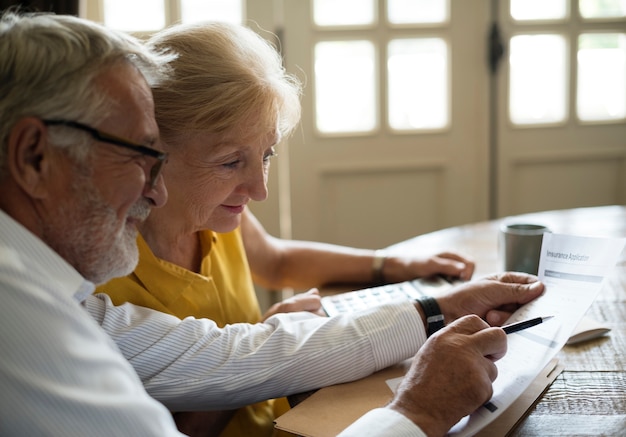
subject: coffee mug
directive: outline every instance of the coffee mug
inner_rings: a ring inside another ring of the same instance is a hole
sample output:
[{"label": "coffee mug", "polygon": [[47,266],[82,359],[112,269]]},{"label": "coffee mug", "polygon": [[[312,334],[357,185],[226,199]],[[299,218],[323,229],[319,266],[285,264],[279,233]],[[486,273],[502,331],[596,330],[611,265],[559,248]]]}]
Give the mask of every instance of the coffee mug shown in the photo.
[{"label": "coffee mug", "polygon": [[521,223],[502,223],[500,230],[500,253],[504,271],[512,271],[523,272],[537,275],[538,271],[542,242],[544,233],[551,231],[544,225],[537,224]]}]

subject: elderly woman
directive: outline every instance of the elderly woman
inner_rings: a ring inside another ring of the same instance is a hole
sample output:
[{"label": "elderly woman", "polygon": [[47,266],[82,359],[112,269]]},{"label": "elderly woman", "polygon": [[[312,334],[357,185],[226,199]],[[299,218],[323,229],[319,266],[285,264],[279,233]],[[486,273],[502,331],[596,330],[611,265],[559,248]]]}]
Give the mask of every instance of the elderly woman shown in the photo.
[{"label": "elderly woman", "polygon": [[[272,290],[287,287],[303,289],[341,282],[370,284],[382,278],[389,283],[438,274],[470,279],[474,269],[473,262],[452,253],[439,254],[426,259],[391,257],[375,264],[375,251],[311,242],[283,240],[269,236],[247,207],[249,200],[260,201],[266,199],[268,170],[278,144],[293,131],[300,118],[300,85],[295,78],[286,73],[276,50],[255,33],[245,27],[220,23],[207,23],[195,25],[179,25],[160,32],[149,41],[150,46],[175,52],[179,55],[172,63],[173,75],[170,81],[153,89],[157,118],[163,141],[163,147],[170,155],[164,174],[169,193],[169,202],[162,208],[154,210],[142,228],[139,240],[140,262],[133,274],[105,285],[99,291],[109,294],[116,304],[131,302],[183,317],[190,316],[210,318],[222,325],[239,322],[257,323],[275,312],[302,311],[321,312],[318,292],[314,289],[274,306],[263,318],[255,294],[253,282]],[[221,435],[272,435],[277,403],[269,401],[238,410]],[[222,429],[224,418],[230,419],[231,414],[177,413],[175,417],[181,431],[195,436]]]}]

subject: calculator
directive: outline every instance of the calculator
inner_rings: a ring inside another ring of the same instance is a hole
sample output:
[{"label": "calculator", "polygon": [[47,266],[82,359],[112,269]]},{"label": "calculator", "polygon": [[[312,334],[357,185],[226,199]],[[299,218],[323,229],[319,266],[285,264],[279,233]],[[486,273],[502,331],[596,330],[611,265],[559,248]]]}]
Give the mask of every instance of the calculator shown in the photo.
[{"label": "calculator", "polygon": [[328,316],[332,316],[344,313],[349,313],[391,302],[404,301],[414,301],[419,297],[425,295],[433,295],[450,288],[457,283],[455,280],[449,280],[441,276],[426,278],[421,278],[404,282],[379,286],[322,297],[321,302],[323,308]]}]

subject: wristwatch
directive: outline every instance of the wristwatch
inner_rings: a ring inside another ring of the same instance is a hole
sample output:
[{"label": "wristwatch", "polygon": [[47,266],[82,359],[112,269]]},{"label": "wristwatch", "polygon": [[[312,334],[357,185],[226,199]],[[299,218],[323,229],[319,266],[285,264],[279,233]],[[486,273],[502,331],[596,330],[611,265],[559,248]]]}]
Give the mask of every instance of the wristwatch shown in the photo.
[{"label": "wristwatch", "polygon": [[417,300],[425,314],[427,325],[427,337],[429,337],[436,332],[445,326],[444,317],[437,302],[433,297],[427,296],[421,296],[415,300]]}]

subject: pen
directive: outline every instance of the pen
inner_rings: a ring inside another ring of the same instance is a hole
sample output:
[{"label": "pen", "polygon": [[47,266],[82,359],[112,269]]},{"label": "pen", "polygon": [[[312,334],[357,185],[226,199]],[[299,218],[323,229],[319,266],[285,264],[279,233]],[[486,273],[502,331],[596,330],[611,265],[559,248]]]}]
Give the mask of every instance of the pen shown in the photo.
[{"label": "pen", "polygon": [[546,316],[544,317],[538,317],[531,319],[511,324],[502,327],[506,334],[510,334],[518,331],[526,329],[530,327],[535,326],[542,323],[547,320],[552,318],[555,316]]}]

